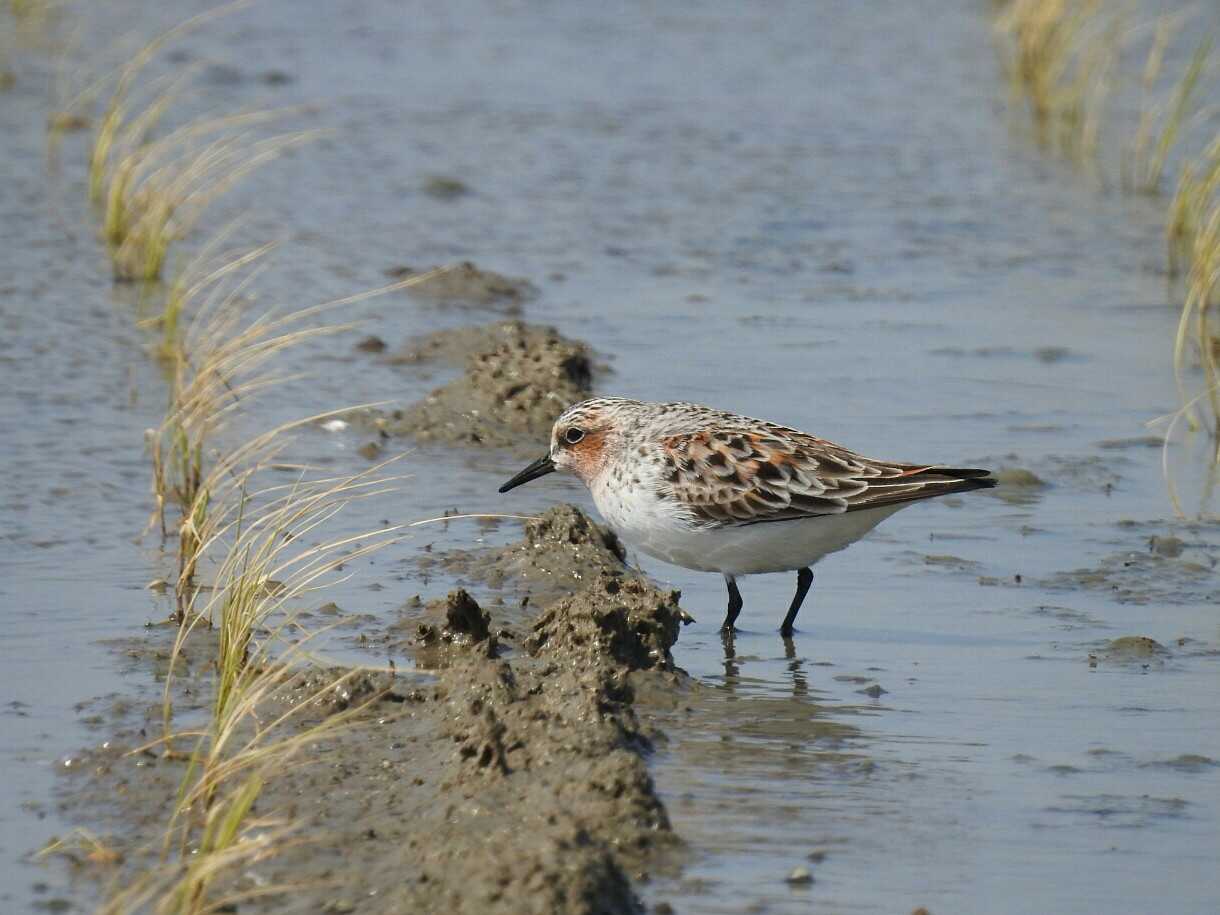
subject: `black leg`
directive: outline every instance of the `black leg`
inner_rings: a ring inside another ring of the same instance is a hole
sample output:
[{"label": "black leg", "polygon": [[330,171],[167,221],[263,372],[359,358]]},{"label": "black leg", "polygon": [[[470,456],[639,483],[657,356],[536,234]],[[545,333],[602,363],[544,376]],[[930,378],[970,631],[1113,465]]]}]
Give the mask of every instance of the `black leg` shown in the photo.
[{"label": "black leg", "polygon": [[735,577],[725,574],[724,578],[727,586],[729,599],[725,621],[721,628],[722,632],[734,632],[734,624],[743,606],[743,601],[735,582]]},{"label": "black leg", "polygon": [[813,580],[813,575],[810,568],[806,567],[798,570],[797,589],[788,612],[784,620],[780,631],[783,636],[788,637],[792,635],[794,622]]}]

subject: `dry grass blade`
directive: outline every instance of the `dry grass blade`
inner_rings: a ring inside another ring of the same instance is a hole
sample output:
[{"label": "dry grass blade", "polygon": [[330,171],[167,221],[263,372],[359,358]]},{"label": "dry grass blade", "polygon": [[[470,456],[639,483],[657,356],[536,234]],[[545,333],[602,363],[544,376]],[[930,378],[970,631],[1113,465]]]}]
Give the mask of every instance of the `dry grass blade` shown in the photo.
[{"label": "dry grass blade", "polygon": [[167,41],[213,18],[247,4],[244,0],[203,14],[149,42],[113,76],[114,87],[105,110],[98,123],[90,152],[88,190],[90,200],[102,208],[102,234],[108,245],[116,279],[145,281],[160,278],[170,246],[190,232],[209,206],[243,178],[291,148],[317,136],[317,132],[300,132],[260,138],[251,130],[285,114],[279,110],[198,119],[153,140],[152,135],[181,96],[192,78],[193,70],[153,81],[146,91],[137,92],[137,80]]},{"label": "dry grass blade", "polygon": [[367,556],[400,539],[395,528],[381,529],[302,548],[296,545],[353,501],[378,496],[390,491],[391,480],[368,476],[296,486],[250,522],[241,512],[230,527],[237,534],[218,572],[212,598],[202,615],[219,620],[218,683],[215,715],[224,716],[231,698],[244,692],[244,680],[257,665],[251,665],[251,644],[256,631],[266,626],[272,617],[283,613],[290,604],[323,585],[329,575],[351,560]]},{"label": "dry grass blade", "polygon": [[[1166,229],[1171,271],[1175,274],[1187,267],[1184,299],[1174,343],[1173,356],[1175,376],[1182,408],[1182,418],[1193,431],[1205,427],[1214,435],[1220,436],[1220,329],[1213,318],[1220,281],[1220,137],[1216,137],[1199,161],[1183,167],[1169,212]],[[1192,396],[1190,373],[1197,366],[1202,376],[1202,394]],[[1208,405],[1209,413],[1199,409],[1200,403]]]},{"label": "dry grass blade", "polygon": [[[1166,103],[1150,105],[1145,102],[1134,142],[1124,155],[1123,184],[1129,190],[1152,194],[1159,193],[1171,152],[1180,142],[1198,111],[1197,97],[1199,88],[1208,70],[1214,43],[1210,37],[1199,42],[1182,77],[1174,87]],[[1158,28],[1144,73],[1143,89],[1146,100],[1158,76],[1171,27],[1163,22]]]},{"label": "dry grass blade", "polygon": [[1191,428],[1208,427],[1214,436],[1220,433],[1220,334],[1211,317],[1220,281],[1220,207],[1213,198],[1205,221],[1194,235],[1186,296],[1179,322],[1174,348],[1175,373],[1181,399],[1184,405],[1192,403],[1193,399],[1189,397],[1187,376],[1191,363],[1189,356],[1192,349],[1202,372],[1205,398],[1210,408],[1210,417],[1201,417],[1195,409],[1188,410],[1185,417]]},{"label": "dry grass blade", "polygon": [[1101,0],[1012,0],[998,14],[996,25],[1013,96],[1022,100],[1030,114],[1039,143],[1058,148],[1081,162],[1096,154],[1102,111],[1110,89],[1110,78],[1122,43],[1118,16],[1105,17]]},{"label": "dry grass blade", "polygon": [[321,415],[287,423],[230,455],[206,455],[207,446],[230,415],[250,397],[293,376],[271,374],[265,370],[270,359],[311,339],[351,329],[351,324],[312,325],[313,319],[329,311],[429,279],[446,268],[439,268],[403,281],[283,314],[270,310],[251,320],[244,317],[246,292],[259,274],[260,260],[273,246],[267,245],[235,255],[222,256],[215,253],[228,235],[223,233],[175,280],[159,322],[162,327],[161,353],[170,365],[170,406],[162,425],[148,434],[155,508],[149,526],[159,521],[163,537],[168,533],[166,510],[170,504],[179,508],[178,619],[184,621],[197,593],[194,582],[198,555],[208,542],[208,520],[225,501],[216,489],[227,479],[230,495],[234,485],[244,485],[245,474],[271,458],[277,436],[295,427],[320,419]]},{"label": "dry grass blade", "polygon": [[[397,479],[380,475],[389,462],[352,476],[297,481],[253,490],[252,481],[266,466],[262,459],[280,430],[272,430],[237,451],[254,465],[231,480],[217,512],[210,516],[204,551],[220,554],[208,607],[178,630],[166,683],[164,746],[182,738],[195,740],[165,834],[163,864],[110,899],[104,912],[145,910],[183,915],[212,911],[246,897],[283,891],[271,886],[244,892],[232,886],[236,873],[300,840],[290,826],[253,818],[254,805],[268,779],[283,771],[304,747],[354,722],[379,695],[372,695],[305,728],[298,723],[305,712],[319,709],[329,697],[361,673],[352,669],[301,693],[298,683],[308,644],[320,633],[307,631],[299,624],[297,605],[314,592],[347,578],[341,567],[400,540],[398,528],[386,528],[314,541],[322,528],[353,502],[385,494]],[[204,729],[171,735],[171,682],[184,645],[205,619],[218,619],[219,639],[210,716]],[[291,689],[293,702],[280,698]]]},{"label": "dry grass blade", "polygon": [[[278,317],[272,312],[252,319],[245,319],[245,292],[258,275],[258,261],[274,247],[266,245],[224,259],[218,265],[208,252],[189,267],[171,289],[161,320],[163,335],[160,351],[170,364],[170,407],[164,423],[152,436],[154,479],[159,505],[176,501],[185,517],[193,512],[203,475],[203,451],[206,442],[243,398],[275,381],[260,372],[269,359],[288,348],[312,338],[342,331],[351,325],[302,326],[318,313],[316,306]],[[186,312],[191,313],[185,330],[180,329]]]},{"label": "dry grass blade", "polygon": [[129,915],[140,911],[161,915],[202,915],[236,910],[235,904],[246,899],[286,892],[292,888],[267,886],[242,893],[229,894],[220,899],[209,899],[207,893],[211,885],[226,878],[230,879],[302,842],[294,826],[279,821],[262,819],[242,823],[228,845],[202,849],[193,856],[173,858],[120,886],[116,886],[97,910],[98,915]]},{"label": "dry grass blade", "polygon": [[170,245],[189,234],[210,205],[245,177],[293,147],[315,139],[319,132],[300,132],[258,140],[245,133],[220,137],[197,149],[184,145],[169,161],[154,168],[150,157],[167,152],[164,147],[133,152],[129,175],[116,193],[112,184],[105,224],[115,228],[108,235],[116,279],[145,281],[160,278]]},{"label": "dry grass blade", "polygon": [[54,855],[61,855],[78,864],[88,864],[107,867],[121,863],[123,856],[113,845],[87,829],[77,828],[65,839],[53,839],[34,856],[35,860]]},{"label": "dry grass blade", "polygon": [[136,80],[163,47],[170,42],[210,21],[249,5],[252,0],[238,0],[196,15],[152,39],[136,52],[130,61],[92,83],[63,105],[64,112],[76,114],[109,84],[114,82],[114,88],[99,124],[90,153],[89,184],[89,198],[96,203],[101,199],[110,151],[125,122]]},{"label": "dry grass blade", "polygon": [[[1208,395],[1204,391],[1171,413],[1149,421],[1145,426],[1159,431],[1163,438],[1161,453],[1162,474],[1174,512],[1182,518],[1192,517],[1184,509],[1179,495],[1170,457],[1170,448],[1172,444],[1190,445],[1192,430],[1191,414]],[[1198,503],[1200,509],[1192,516],[1198,519],[1215,520],[1215,513],[1208,513],[1217,485],[1220,481],[1220,454],[1217,450],[1216,440],[1212,439],[1210,448],[1212,459]],[[1178,429],[1184,422],[1188,427],[1188,433],[1179,440]]]},{"label": "dry grass blade", "polygon": [[166,508],[171,504],[179,507],[178,540],[179,565],[177,582],[178,620],[184,620],[196,597],[195,576],[198,558],[208,539],[209,519],[225,501],[218,489],[229,478],[228,492],[259,464],[257,455],[268,458],[277,435],[308,420],[286,424],[231,455],[208,455],[208,445],[231,414],[252,396],[293,376],[266,371],[270,359],[311,339],[344,331],[352,325],[314,325],[312,320],[327,309],[357,297],[298,310],[282,316],[271,310],[252,319],[246,317],[245,291],[258,276],[261,258],[272,248],[268,245],[222,259],[208,249],[174,284],[161,319],[163,331],[161,350],[170,367],[170,404],[165,421],[148,436],[153,468],[152,481],[156,506],[152,522],[159,521],[163,537],[167,532]]},{"label": "dry grass blade", "polygon": [[1175,193],[1167,213],[1166,234],[1170,275],[1177,276],[1190,265],[1195,255],[1197,235],[1217,201],[1217,192],[1220,188],[1220,137],[1217,137],[1197,161],[1185,163],[1180,172]]}]

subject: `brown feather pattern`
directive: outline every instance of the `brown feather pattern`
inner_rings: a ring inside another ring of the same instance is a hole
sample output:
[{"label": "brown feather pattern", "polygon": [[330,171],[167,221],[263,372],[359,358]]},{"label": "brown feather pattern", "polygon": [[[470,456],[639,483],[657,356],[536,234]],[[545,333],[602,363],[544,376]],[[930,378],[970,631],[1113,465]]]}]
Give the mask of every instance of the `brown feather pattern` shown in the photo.
[{"label": "brown feather pattern", "polygon": [[884,506],[995,485],[987,471],[890,462],[866,458],[829,441],[775,424],[765,423],[752,429],[715,428],[668,436],[662,440],[665,465],[662,479],[673,497],[691,511],[697,521],[713,527],[799,519]]}]

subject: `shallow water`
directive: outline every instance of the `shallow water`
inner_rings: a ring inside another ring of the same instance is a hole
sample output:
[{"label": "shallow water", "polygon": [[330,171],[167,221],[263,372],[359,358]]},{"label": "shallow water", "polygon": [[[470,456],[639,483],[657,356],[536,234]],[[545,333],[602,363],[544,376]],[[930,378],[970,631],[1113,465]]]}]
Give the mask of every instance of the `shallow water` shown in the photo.
[{"label": "shallow water", "polygon": [[[648,573],[679,588],[698,623],[683,631],[674,658],[702,684],[676,706],[649,707],[669,739],[653,759],[654,774],[692,856],[683,874],[644,885],[646,898],[690,913],[758,910],[1087,912],[1210,911],[1220,908],[1220,738],[1216,730],[1218,528],[1175,523],[1157,450],[1131,441],[1176,405],[1169,360],[1176,315],[1162,274],[1157,206],[1104,193],[1034,150],[1007,116],[983,6],[790,2],[740,10],[459,2],[427,18],[386,2],[316,8],[307,18],[266,1],[182,39],[180,47],[205,68],[203,107],[312,105],[293,125],[336,128],[246,183],[215,220],[247,208],[244,236],[285,241],[258,287],[263,301],[305,305],[385,282],[383,270],[463,259],[533,281],[542,291],[524,314],[591,343],[609,363],[600,390],[653,399],[690,399],[794,424],[876,456],[1031,469],[1050,485],[915,506],[821,566],[791,647],[774,632],[794,586],[788,575],[743,579],[744,627],[728,657],[717,631],[725,600],[721,580],[642,560]],[[166,608],[142,586],[163,574],[152,539],[134,546],[149,509],[141,430],[157,422],[161,394],[127,298],[113,293],[84,213],[72,146],[62,182],[45,178],[42,156],[49,62],[35,51],[18,58],[18,86],[0,98],[0,145],[16,180],[0,185],[2,476],[6,548],[0,556],[4,762],[0,880],[13,911],[59,891],[30,888],[56,876],[16,861],[56,830],[53,768],[91,737],[74,703],[135,687],[102,639],[122,637]],[[520,458],[429,446],[410,455],[405,491],[349,525],[435,516],[445,510],[530,512],[559,500],[589,501],[575,484],[552,477],[502,498],[493,491]],[[351,350],[356,334],[308,350],[313,377],[251,407],[251,427],[357,402],[416,398],[447,376],[445,369],[392,368]],[[384,615],[414,593],[440,594],[450,583],[414,574],[416,547],[508,538],[513,530],[453,525],[423,528],[409,546],[382,556],[335,598],[344,609]],[[353,313],[393,346],[411,334],[493,318],[491,310],[436,307],[397,293]],[[307,431],[301,455],[343,469],[363,467],[358,433]],[[1184,504],[1197,511],[1200,472],[1190,443],[1170,449]],[[1166,658],[1108,658],[1107,640],[1146,635],[1170,648]],[[473,193],[439,201],[421,190],[430,175],[459,177]],[[1148,539],[1173,533],[1185,543],[1181,557],[1151,557]],[[790,888],[783,880],[796,865],[810,867],[814,883]]]}]

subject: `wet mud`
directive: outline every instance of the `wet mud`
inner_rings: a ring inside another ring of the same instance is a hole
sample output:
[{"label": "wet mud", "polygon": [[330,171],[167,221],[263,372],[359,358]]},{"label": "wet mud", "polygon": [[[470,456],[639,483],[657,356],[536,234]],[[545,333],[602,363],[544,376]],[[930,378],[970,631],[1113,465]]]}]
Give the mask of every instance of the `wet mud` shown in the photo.
[{"label": "wet mud", "polygon": [[[538,289],[526,279],[506,276],[489,270],[482,269],[468,261],[442,269],[408,288],[409,294],[418,299],[441,305],[459,305],[497,307],[512,313],[519,312],[521,304],[538,296]],[[425,192],[431,196],[443,199],[455,199],[467,193],[465,186],[451,179],[433,178],[425,186]],[[406,265],[387,269],[386,275],[394,279],[406,279],[425,273],[435,268],[419,270]]]},{"label": "wet mud", "polygon": [[1085,589],[1106,592],[1115,602],[1135,605],[1184,603],[1197,600],[1220,602],[1220,585],[1217,581],[1214,559],[1202,551],[1184,551],[1181,542],[1173,538],[1162,540],[1154,539],[1148,548],[1136,551],[1120,551],[1104,557],[1096,565],[1059,572],[1044,579],[1040,584],[1048,589],[1066,591]]},{"label": "wet mud", "polygon": [[[338,711],[360,709],[355,723],[322,736],[265,786],[256,813],[287,816],[308,839],[241,875],[228,890],[293,885],[292,894],[242,904],[247,909],[318,911],[398,912],[402,911],[627,913],[644,911],[634,883],[672,860],[681,847],[645,762],[660,734],[640,723],[633,705],[638,683],[653,693],[668,693],[685,682],[669,654],[683,622],[676,592],[659,590],[624,566],[612,540],[577,510],[564,506],[531,523],[522,541],[486,554],[487,568],[518,570],[514,590],[535,613],[492,614],[461,588],[417,612],[409,641],[419,664],[413,672],[363,672],[313,701],[299,727],[316,725]],[[133,752],[153,731],[160,707],[122,706],[123,724],[101,748],[75,758],[61,798],[65,809],[116,838],[114,868],[137,869],[151,860],[141,849],[155,846],[186,765],[151,751]],[[196,714],[207,691],[209,639],[205,633],[188,648],[177,688],[180,715]],[[171,632],[165,628],[118,648],[131,663],[164,672]],[[269,704],[298,707],[343,674],[342,670],[318,669],[303,674]]]},{"label": "wet mud", "polygon": [[545,439],[555,419],[569,406],[590,396],[593,378],[591,352],[585,344],[564,337],[554,328],[511,321],[485,326],[443,331],[409,344],[389,361],[404,364],[433,360],[465,363],[462,375],[411,406],[390,413],[362,413],[360,419],[386,435],[408,436],[421,441],[437,441],[508,448],[525,440]]},{"label": "wet mud", "polygon": [[479,582],[498,589],[511,588],[525,603],[546,604],[563,597],[592,577],[602,574],[615,575],[624,573],[626,553],[623,545],[612,531],[589,518],[584,512],[572,505],[560,505],[525,523],[522,539],[495,550],[453,550],[419,556],[416,563],[423,572],[443,571],[461,583]]}]

